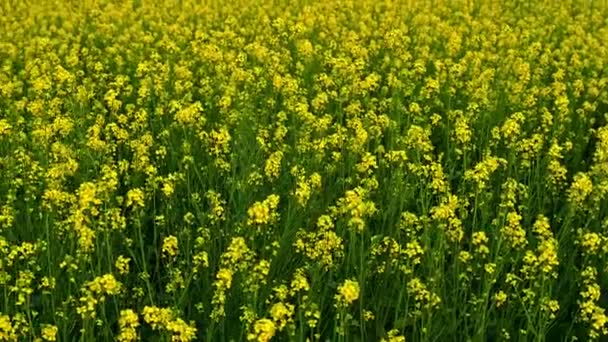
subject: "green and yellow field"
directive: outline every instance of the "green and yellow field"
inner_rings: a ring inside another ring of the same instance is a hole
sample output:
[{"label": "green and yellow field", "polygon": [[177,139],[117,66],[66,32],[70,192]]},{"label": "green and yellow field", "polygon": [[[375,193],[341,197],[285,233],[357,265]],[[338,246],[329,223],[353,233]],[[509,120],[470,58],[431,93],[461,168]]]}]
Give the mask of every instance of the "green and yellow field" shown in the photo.
[{"label": "green and yellow field", "polygon": [[114,0],[0,0],[0,341],[432,341],[585,341],[608,339],[608,96],[608,4],[604,1],[554,1],[236,0],[232,1],[158,0],[122,1]]}]

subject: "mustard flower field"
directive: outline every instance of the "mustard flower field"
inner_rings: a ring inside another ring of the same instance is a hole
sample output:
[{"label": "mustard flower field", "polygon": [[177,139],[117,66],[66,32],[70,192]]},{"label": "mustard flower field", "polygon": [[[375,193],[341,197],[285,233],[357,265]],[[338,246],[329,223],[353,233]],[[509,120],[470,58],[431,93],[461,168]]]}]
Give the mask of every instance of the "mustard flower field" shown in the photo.
[{"label": "mustard flower field", "polygon": [[579,341],[608,340],[608,5],[605,1],[375,0],[80,0],[0,0],[0,341],[208,341],[373,341],[394,342]]}]

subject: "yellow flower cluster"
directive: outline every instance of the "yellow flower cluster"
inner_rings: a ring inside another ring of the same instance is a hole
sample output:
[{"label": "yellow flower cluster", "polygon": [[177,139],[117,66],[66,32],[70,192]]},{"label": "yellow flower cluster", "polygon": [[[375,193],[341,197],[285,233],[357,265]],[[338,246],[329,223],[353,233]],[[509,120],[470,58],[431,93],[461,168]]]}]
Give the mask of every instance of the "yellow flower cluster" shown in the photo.
[{"label": "yellow flower cluster", "polygon": [[362,232],[365,228],[365,218],[373,215],[377,211],[374,202],[365,200],[368,192],[368,191],[362,187],[358,187],[353,190],[348,190],[342,198],[338,199],[336,206],[334,210],[334,215],[346,215],[348,218],[348,227],[358,232]]},{"label": "yellow flower cluster", "polygon": [[[177,342],[186,342],[193,341],[196,336],[197,329],[176,316],[172,310],[168,308],[160,308],[153,306],[145,306],[142,313],[144,321],[156,330],[167,330],[171,335],[171,340]],[[132,319],[136,318],[136,316],[130,318]]]},{"label": "yellow flower cluster", "polygon": [[275,220],[276,220],[277,216],[275,212],[279,203],[279,199],[280,199],[278,195],[269,195],[265,200],[260,202],[256,202],[249,208],[247,212],[248,216],[247,224],[253,226],[259,227],[270,223]]},{"label": "yellow flower cluster", "polygon": [[329,269],[335,266],[336,262],[342,258],[344,249],[343,240],[334,230],[334,223],[330,216],[323,215],[318,218],[316,225],[319,231],[314,232],[310,232],[302,230],[298,231],[296,240],[293,245],[298,252],[303,254],[311,260],[318,263],[323,269]]},{"label": "yellow flower cluster", "polygon": [[138,336],[137,329],[140,324],[138,315],[132,310],[128,309],[126,310],[122,310],[120,314],[119,323],[120,331],[116,339],[121,342],[129,342],[138,340]]},{"label": "yellow flower cluster", "polygon": [[311,1],[242,0],[226,1],[166,0],[35,0],[0,2],[0,341],[192,341],[196,340],[307,341],[550,340],[602,340],[608,336],[605,290],[608,284],[608,5],[605,1],[335,0]]},{"label": "yellow flower cluster", "polygon": [[270,319],[264,318],[265,319],[260,319],[255,322],[253,326],[253,331],[247,335],[247,339],[250,341],[264,342],[268,342],[274,337],[276,329],[274,322]]},{"label": "yellow flower cluster", "polygon": [[337,306],[346,306],[351,304],[359,298],[360,290],[358,282],[355,280],[348,279],[342,284],[338,288],[338,292],[335,297],[337,302]]},{"label": "yellow flower cluster", "polygon": [[582,320],[590,325],[589,337],[595,339],[602,335],[606,335],[608,332],[608,317],[606,316],[604,308],[596,305],[600,298],[601,292],[600,286],[596,283],[597,279],[597,270],[592,267],[588,267],[582,271],[583,280],[582,289],[580,293],[580,316]]},{"label": "yellow flower cluster", "polygon": [[123,288],[123,284],[117,280],[112,274],[106,274],[100,276],[87,283],[82,290],[83,296],[79,298],[80,305],[77,309],[77,313],[81,315],[84,318],[96,318],[96,306],[101,303],[105,302],[106,296],[115,295],[119,294]]}]

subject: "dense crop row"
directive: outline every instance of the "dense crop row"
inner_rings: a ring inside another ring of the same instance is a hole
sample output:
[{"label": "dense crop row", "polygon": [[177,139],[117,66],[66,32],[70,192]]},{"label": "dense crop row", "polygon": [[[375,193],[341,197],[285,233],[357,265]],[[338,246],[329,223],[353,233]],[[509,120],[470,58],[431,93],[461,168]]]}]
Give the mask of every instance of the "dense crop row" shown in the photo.
[{"label": "dense crop row", "polygon": [[539,1],[245,0],[223,1],[167,0],[117,1],[108,0],[0,1],[0,340],[21,341],[270,341],[518,341],[591,340],[608,334],[608,114],[608,5],[593,1]]}]

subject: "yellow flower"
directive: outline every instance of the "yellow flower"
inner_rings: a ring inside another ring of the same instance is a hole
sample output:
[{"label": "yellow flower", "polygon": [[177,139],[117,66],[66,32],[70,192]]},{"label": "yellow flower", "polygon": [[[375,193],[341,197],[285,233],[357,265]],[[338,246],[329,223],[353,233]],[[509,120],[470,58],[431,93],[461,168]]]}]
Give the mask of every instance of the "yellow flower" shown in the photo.
[{"label": "yellow flower", "polygon": [[357,172],[361,173],[365,173],[367,172],[371,173],[377,166],[376,159],[377,158],[368,152],[366,152],[363,156],[361,162],[357,164],[356,169],[357,167]]},{"label": "yellow flower", "polygon": [[171,321],[173,317],[173,313],[171,309],[167,308],[159,308],[155,306],[145,306],[143,310],[143,315],[144,321],[150,325],[152,329],[156,329],[165,328],[167,324]]},{"label": "yellow flower", "polygon": [[116,280],[112,274],[107,274],[96,278],[88,284],[89,289],[94,292],[100,294],[105,294],[114,295],[120,293],[122,286],[122,284]]},{"label": "yellow flower", "polygon": [[216,276],[217,279],[219,283],[223,285],[221,287],[225,288],[229,288],[231,287],[233,272],[230,270],[225,268],[221,268],[218,272]]},{"label": "yellow flower", "polygon": [[3,135],[8,135],[11,131],[12,126],[10,124],[6,119],[1,119],[0,122],[0,137]]},{"label": "yellow flower", "polygon": [[127,309],[120,312],[119,324],[120,330],[117,340],[120,342],[129,342],[138,340],[137,327],[140,325],[138,316],[133,310]]},{"label": "yellow flower", "polygon": [[602,242],[601,236],[596,233],[592,232],[589,233],[585,233],[582,238],[581,245],[583,248],[583,253],[587,253],[592,255],[597,252]]},{"label": "yellow flower", "polygon": [[178,240],[175,236],[171,235],[169,236],[164,238],[162,248],[162,252],[163,256],[170,258],[172,258],[176,256],[179,250],[178,245]]},{"label": "yellow flower", "polygon": [[196,336],[197,329],[194,327],[189,325],[184,321],[181,318],[177,318],[166,323],[166,329],[172,333],[172,337],[171,340],[174,342],[189,342],[194,340]]},{"label": "yellow flower", "polygon": [[479,232],[474,232],[472,236],[472,241],[473,245],[477,247],[476,252],[478,252],[480,255],[485,256],[489,254],[489,247],[488,249],[487,244],[489,240],[487,237],[486,233],[482,231],[477,231]]},{"label": "yellow flower", "polygon": [[315,172],[316,173],[311,174],[310,177],[310,183],[311,187],[315,189],[319,189],[321,186],[322,178],[320,174]]},{"label": "yellow flower", "polygon": [[412,293],[417,303],[415,305],[420,306],[427,308],[434,308],[438,306],[441,301],[440,297],[436,294],[428,290],[426,285],[418,278],[414,278],[409,281],[407,285],[408,291]]},{"label": "yellow flower", "polygon": [[558,301],[553,299],[544,298],[542,302],[542,306],[545,311],[549,314],[551,320],[556,318],[556,313],[560,310],[560,306]]},{"label": "yellow flower", "polygon": [[405,342],[406,340],[404,336],[399,334],[399,330],[398,329],[394,329],[389,331],[386,338],[381,339],[381,342]]},{"label": "yellow flower", "polygon": [[77,309],[77,313],[81,315],[84,318],[94,318],[96,314],[95,311],[97,303],[102,303],[106,300],[106,295],[116,295],[120,293],[123,287],[122,283],[118,282],[112,274],[104,274],[87,283],[82,289],[84,295],[79,298],[80,305]]},{"label": "yellow flower", "polygon": [[278,205],[279,201],[279,196],[274,194],[267,197],[264,201],[260,202],[256,202],[247,210],[248,216],[247,225],[256,225],[258,226],[267,224],[271,222],[276,216],[275,211]]},{"label": "yellow flower", "polygon": [[167,181],[163,183],[162,189],[161,189],[165,196],[169,197],[174,193],[175,189],[173,184],[171,181]]},{"label": "yellow flower", "polygon": [[295,196],[299,205],[303,207],[305,206],[309,199],[311,194],[311,189],[310,185],[306,181],[303,176],[297,183],[295,192]]},{"label": "yellow flower", "polygon": [[500,307],[506,302],[507,298],[507,296],[505,292],[501,290],[495,294],[494,297],[494,298],[496,302],[496,307]]},{"label": "yellow flower", "polygon": [[140,189],[132,189],[127,192],[127,198],[126,205],[130,207],[130,206],[135,207],[143,207],[144,205],[144,194],[142,190]]},{"label": "yellow flower", "polygon": [[570,202],[576,205],[581,205],[583,202],[591,193],[593,189],[593,184],[591,180],[587,174],[583,173],[579,173],[574,176],[573,181],[569,190],[568,191],[568,198]]},{"label": "yellow flower", "polygon": [[177,122],[183,125],[189,125],[199,123],[201,123],[205,121],[201,114],[202,114],[202,106],[198,101],[188,106],[177,111],[174,117]]},{"label": "yellow flower", "polygon": [[308,291],[310,288],[310,286],[303,269],[301,268],[300,268],[295,271],[295,273],[294,277],[291,283],[291,293],[295,293],[301,291]]},{"label": "yellow flower", "polygon": [[277,152],[272,153],[266,161],[264,170],[266,175],[270,180],[275,179],[279,176],[282,158],[283,158],[283,152],[279,151],[275,151]]},{"label": "yellow flower", "polygon": [[58,328],[54,325],[44,325],[42,329],[42,338],[47,341],[56,341],[57,337]]},{"label": "yellow flower", "polygon": [[278,330],[282,330],[285,326],[292,318],[294,311],[294,306],[290,304],[277,303],[272,306],[270,310],[271,316],[273,320],[278,327]]},{"label": "yellow flower", "polygon": [[129,273],[129,263],[131,259],[127,257],[125,257],[121,255],[117,259],[115,263],[115,266],[119,273],[120,274],[124,275]]},{"label": "yellow flower", "polygon": [[13,326],[12,326],[10,317],[7,315],[0,315],[0,339],[4,341],[11,340],[17,340]]},{"label": "yellow flower", "polygon": [[358,282],[354,280],[345,280],[338,288],[338,293],[336,296],[338,303],[350,305],[359,298],[359,294],[360,290]]},{"label": "yellow flower", "polygon": [[275,324],[272,320],[265,318],[256,321],[253,326],[253,332],[248,334],[247,338],[249,341],[266,342],[270,341],[274,335],[276,330]]},{"label": "yellow flower", "polygon": [[516,212],[510,212],[507,214],[506,221],[507,221],[505,225],[501,230],[511,247],[516,249],[521,248],[526,246],[528,242],[526,238],[526,231],[522,228],[520,222],[523,217]]}]

